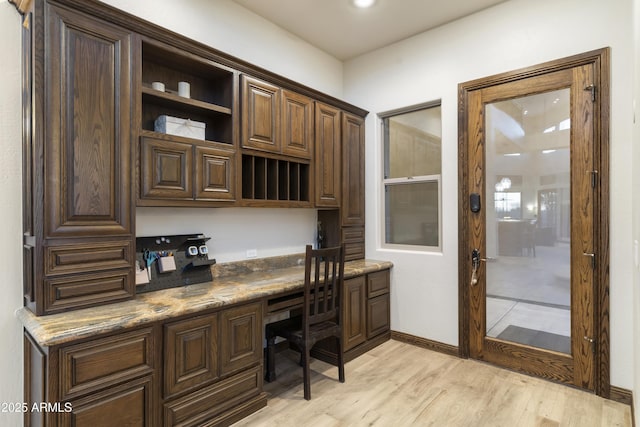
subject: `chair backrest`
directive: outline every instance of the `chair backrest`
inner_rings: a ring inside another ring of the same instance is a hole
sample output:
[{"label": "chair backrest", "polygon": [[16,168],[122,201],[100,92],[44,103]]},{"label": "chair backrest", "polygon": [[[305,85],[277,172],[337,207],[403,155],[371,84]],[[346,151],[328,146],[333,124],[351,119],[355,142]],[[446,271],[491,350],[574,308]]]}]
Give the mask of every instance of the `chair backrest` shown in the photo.
[{"label": "chair backrest", "polygon": [[312,249],[312,245],[307,245],[305,260],[305,284],[303,312],[303,323],[304,335],[308,333],[309,326],[328,320],[334,320],[340,325],[340,300],[344,277],[344,246],[330,248]]}]

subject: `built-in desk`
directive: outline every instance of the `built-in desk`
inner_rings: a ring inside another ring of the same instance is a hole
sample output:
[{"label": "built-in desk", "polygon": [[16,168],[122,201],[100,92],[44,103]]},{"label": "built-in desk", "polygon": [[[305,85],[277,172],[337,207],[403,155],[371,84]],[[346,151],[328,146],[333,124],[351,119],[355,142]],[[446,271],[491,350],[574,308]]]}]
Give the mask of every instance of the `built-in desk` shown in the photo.
[{"label": "built-in desk", "polygon": [[[266,394],[262,391],[263,371],[263,328],[265,316],[300,305],[296,299],[304,284],[304,255],[300,254],[238,263],[219,264],[212,268],[213,281],[141,294],[131,301],[39,317],[22,307],[16,314],[25,327],[25,395],[31,403],[45,402],[69,404],[70,412],[43,412],[26,414],[25,425],[83,425],[79,421],[120,414],[124,417],[113,421],[125,425],[200,425],[205,422],[225,424],[241,418],[266,405]],[[389,261],[358,260],[345,263],[345,305],[350,308],[345,320],[355,319],[361,323],[349,326],[349,332],[360,331],[360,344],[351,348],[351,358],[375,343],[389,338]],[[368,329],[375,332],[373,341],[367,342]],[[381,280],[386,280],[386,292],[380,294]],[[372,326],[367,323],[367,315],[374,320]]]}]

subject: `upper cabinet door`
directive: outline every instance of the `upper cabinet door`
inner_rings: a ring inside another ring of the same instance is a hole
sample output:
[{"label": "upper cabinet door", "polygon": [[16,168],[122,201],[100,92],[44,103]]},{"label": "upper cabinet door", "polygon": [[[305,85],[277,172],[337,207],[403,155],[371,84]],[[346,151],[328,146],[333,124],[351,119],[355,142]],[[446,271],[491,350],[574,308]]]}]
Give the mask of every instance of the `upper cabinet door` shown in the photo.
[{"label": "upper cabinet door", "polygon": [[280,152],[280,102],[279,98],[280,94],[279,88],[268,83],[243,75],[242,80],[242,147],[274,152]]},{"label": "upper cabinet door", "polygon": [[340,195],[341,147],[340,110],[317,101],[315,115],[315,182],[316,206],[321,207],[338,207],[340,203]]},{"label": "upper cabinet door", "polygon": [[282,90],[282,153],[287,155],[310,159],[312,154],[314,135],[314,103],[312,99],[302,95],[286,90]]},{"label": "upper cabinet door", "polygon": [[342,151],[343,155],[342,182],[343,199],[341,209],[343,226],[360,225],[365,225],[365,158],[364,119],[349,113],[343,113],[342,118],[342,142],[343,146]]},{"label": "upper cabinet door", "polygon": [[131,231],[131,204],[132,196],[130,151],[131,113],[131,34],[123,29],[72,11],[52,6],[46,3],[48,21],[45,44],[48,54],[45,61],[46,84],[45,97],[45,118],[46,124],[45,143],[45,237],[127,234]]}]

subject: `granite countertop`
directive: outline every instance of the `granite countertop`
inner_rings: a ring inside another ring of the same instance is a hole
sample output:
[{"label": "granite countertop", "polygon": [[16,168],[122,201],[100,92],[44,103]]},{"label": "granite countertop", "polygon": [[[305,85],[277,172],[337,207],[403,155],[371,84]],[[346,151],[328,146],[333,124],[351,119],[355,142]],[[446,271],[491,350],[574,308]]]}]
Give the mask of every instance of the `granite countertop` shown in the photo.
[{"label": "granite countertop", "polygon": [[[17,316],[31,336],[42,346],[52,346],[101,334],[139,326],[180,316],[263,298],[272,295],[301,289],[304,281],[304,272],[303,257],[297,256],[275,257],[268,261],[256,261],[249,267],[247,262],[221,264],[212,269],[214,281],[140,294],[131,300],[95,307],[44,316],[36,316],[24,307],[16,311]],[[387,261],[358,260],[345,262],[345,278],[351,277],[391,268],[393,263]]]}]

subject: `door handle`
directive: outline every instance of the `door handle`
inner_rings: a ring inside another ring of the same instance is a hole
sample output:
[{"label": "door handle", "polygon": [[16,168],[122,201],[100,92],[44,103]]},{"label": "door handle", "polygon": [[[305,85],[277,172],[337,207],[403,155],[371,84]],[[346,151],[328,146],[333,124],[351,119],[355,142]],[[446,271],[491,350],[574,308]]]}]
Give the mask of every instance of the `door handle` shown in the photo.
[{"label": "door handle", "polygon": [[471,286],[475,286],[477,284],[478,280],[477,272],[480,265],[481,260],[480,253],[479,249],[474,249],[472,250],[471,259],[472,267]]}]

